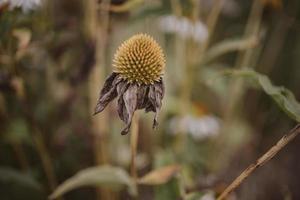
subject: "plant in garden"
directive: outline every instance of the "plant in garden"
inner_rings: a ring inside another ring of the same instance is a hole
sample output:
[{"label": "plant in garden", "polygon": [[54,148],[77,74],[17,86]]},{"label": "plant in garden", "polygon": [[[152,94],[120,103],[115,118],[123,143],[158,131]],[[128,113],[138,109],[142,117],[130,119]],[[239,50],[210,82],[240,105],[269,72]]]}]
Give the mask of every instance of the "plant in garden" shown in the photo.
[{"label": "plant in garden", "polygon": [[120,46],[115,54],[113,62],[114,72],[106,79],[95,109],[95,114],[103,111],[110,101],[111,101],[118,96],[118,112],[120,119],[127,124],[121,133],[123,135],[128,133],[130,128],[134,111],[140,109],[145,109],[146,113],[150,111],[155,112],[153,127],[154,129],[158,124],[157,119],[159,110],[160,110],[164,93],[164,87],[163,78],[165,63],[164,53],[159,45],[151,36],[144,34],[138,34],[131,37]]}]

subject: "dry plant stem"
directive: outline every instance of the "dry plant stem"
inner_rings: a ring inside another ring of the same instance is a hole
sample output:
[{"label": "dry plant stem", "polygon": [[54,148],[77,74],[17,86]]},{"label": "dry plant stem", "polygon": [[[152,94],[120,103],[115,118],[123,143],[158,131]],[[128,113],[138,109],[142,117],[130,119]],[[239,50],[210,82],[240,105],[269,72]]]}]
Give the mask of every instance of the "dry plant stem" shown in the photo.
[{"label": "dry plant stem", "polygon": [[[95,54],[96,58],[95,60],[95,64],[90,74],[89,81],[89,86],[90,108],[92,114],[93,110],[97,102],[98,94],[99,87],[105,78],[105,73],[104,69],[105,63],[105,51],[104,51],[106,43],[108,26],[109,24],[109,10],[101,10],[100,13],[97,9],[98,1],[96,0],[89,0],[81,2],[84,6],[85,12],[84,29],[86,33],[87,38],[92,41],[96,44]],[[95,161],[97,165],[108,164],[109,162],[109,155],[107,143],[108,121],[108,112],[103,112],[101,116],[93,117],[92,122],[92,129],[95,137],[93,146],[94,148]],[[106,189],[101,188],[97,188],[97,193],[98,199],[109,199],[111,200],[115,199],[110,191]],[[108,6],[111,2],[109,0],[105,0],[101,3]],[[101,21],[101,24],[98,23]]]},{"label": "dry plant stem", "polygon": [[130,140],[131,156],[131,175],[136,183],[137,180],[137,172],[136,163],[137,147],[138,143],[139,125],[139,117],[138,113],[135,113],[133,117],[132,125],[131,130]]},{"label": "dry plant stem", "polygon": [[281,150],[290,142],[300,133],[300,124],[298,124],[278,141],[278,142],[263,155],[254,163],[252,164],[235,179],[224,191],[217,199],[218,200],[222,200],[224,199],[233,191],[240,185],[241,185],[243,181],[251,175],[255,170],[256,169],[264,165],[270,160]]}]

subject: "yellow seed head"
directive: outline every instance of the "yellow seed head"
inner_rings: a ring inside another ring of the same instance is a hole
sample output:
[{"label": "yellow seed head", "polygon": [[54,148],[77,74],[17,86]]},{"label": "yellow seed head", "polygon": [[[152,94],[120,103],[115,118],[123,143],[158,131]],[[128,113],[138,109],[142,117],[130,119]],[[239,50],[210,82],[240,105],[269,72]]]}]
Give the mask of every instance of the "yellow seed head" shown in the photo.
[{"label": "yellow seed head", "polygon": [[121,45],[117,50],[114,56],[113,64],[114,68],[114,72],[119,73],[121,77],[129,82],[135,82],[139,84],[151,84],[159,80],[163,76],[165,64],[165,58],[162,50],[158,43],[150,36],[145,34],[138,34],[133,36],[121,44]]}]

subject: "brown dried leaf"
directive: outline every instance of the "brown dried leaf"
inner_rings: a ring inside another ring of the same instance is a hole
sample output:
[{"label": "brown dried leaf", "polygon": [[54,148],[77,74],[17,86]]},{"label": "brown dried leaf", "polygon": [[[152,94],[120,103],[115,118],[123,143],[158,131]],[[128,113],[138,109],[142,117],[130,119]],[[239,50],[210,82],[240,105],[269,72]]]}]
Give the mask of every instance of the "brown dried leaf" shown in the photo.
[{"label": "brown dried leaf", "polygon": [[164,184],[166,183],[178,173],[180,169],[180,166],[178,165],[172,165],[164,167],[161,168],[150,172],[144,176],[138,179],[138,183],[140,184],[149,185],[157,185]]}]

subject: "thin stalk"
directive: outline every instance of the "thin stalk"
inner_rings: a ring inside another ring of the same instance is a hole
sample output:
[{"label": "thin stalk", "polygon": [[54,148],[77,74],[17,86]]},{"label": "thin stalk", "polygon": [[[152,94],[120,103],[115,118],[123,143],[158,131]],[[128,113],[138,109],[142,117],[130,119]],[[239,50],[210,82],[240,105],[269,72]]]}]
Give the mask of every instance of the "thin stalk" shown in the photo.
[{"label": "thin stalk", "polygon": [[136,184],[137,180],[137,170],[136,163],[137,149],[138,143],[139,125],[139,114],[137,113],[135,113],[133,117],[132,125],[131,130],[130,139],[131,157],[131,174]]},{"label": "thin stalk", "polygon": [[227,196],[244,182],[246,178],[247,178],[258,168],[263,166],[275,156],[300,133],[300,124],[298,124],[291,130],[286,134],[273,146],[264,154],[254,163],[252,164],[247,168],[229,185],[221,194],[217,199],[217,200],[221,200],[226,199]]}]

